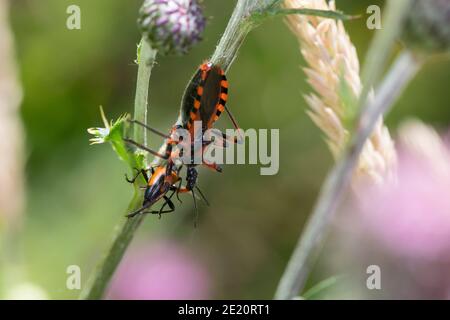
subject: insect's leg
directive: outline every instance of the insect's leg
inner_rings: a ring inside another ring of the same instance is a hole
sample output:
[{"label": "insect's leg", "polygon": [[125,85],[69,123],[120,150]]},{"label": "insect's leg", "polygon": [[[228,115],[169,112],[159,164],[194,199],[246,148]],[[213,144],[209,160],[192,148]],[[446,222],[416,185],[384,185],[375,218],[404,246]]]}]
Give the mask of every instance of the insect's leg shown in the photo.
[{"label": "insect's leg", "polygon": [[170,139],[170,136],[159,131],[158,130],[151,127],[143,123],[138,120],[128,120],[130,123],[135,124],[136,124],[145,128],[151,132],[152,132],[160,136],[165,138]]},{"label": "insect's leg", "polygon": [[172,192],[169,197],[165,196],[164,197],[165,201],[166,199],[165,203],[164,203],[159,211],[160,212],[164,211],[165,206],[168,205],[172,208],[171,203],[173,206],[173,202],[171,200],[173,196],[176,192],[176,189],[172,189],[172,186],[171,186],[170,190],[172,190]]},{"label": "insect's leg", "polygon": [[[175,211],[175,206],[170,198],[167,198],[165,195],[164,199],[166,200],[166,204],[170,207],[170,210],[166,210],[165,212],[162,213],[167,213]],[[171,198],[173,195],[172,193]]]},{"label": "insect's leg", "polygon": [[133,140],[127,138],[123,138],[123,140],[127,143],[135,146],[138,148],[148,152],[152,154],[165,160],[169,159],[168,158],[167,155],[162,155],[159,153],[141,144],[136,142]]},{"label": "insect's leg", "polygon": [[[199,192],[200,196],[204,202],[205,202],[207,206],[211,206],[210,205],[208,201],[201,190],[200,189],[197,185],[195,185],[195,189]],[[194,191],[192,190],[187,188],[183,188],[179,187],[177,194],[180,193],[186,193]]]},{"label": "insect's leg", "polygon": [[[133,169],[137,171],[137,172],[135,176],[134,177],[130,179],[127,174],[125,174],[125,178],[127,182],[133,184],[142,173],[142,171],[145,169],[139,170],[136,168]],[[148,179],[145,180],[148,181]]]},{"label": "insect's leg", "polygon": [[239,135],[238,137],[234,137],[234,143],[236,143],[240,144],[243,142],[243,138],[240,133],[241,131],[241,130],[235,118],[232,114],[228,107],[225,105],[224,107],[226,111],[228,116],[232,122],[235,129],[238,131]]},{"label": "insect's leg", "polygon": [[241,135],[240,131],[238,131],[238,136],[230,136],[220,131],[216,132],[216,130],[213,131],[214,136],[214,140],[212,141],[216,146],[226,148],[231,144],[242,144],[244,140],[243,139]]},{"label": "insect's leg", "polygon": [[200,195],[202,199],[206,204],[207,206],[211,206],[210,205],[208,201],[201,190],[200,189],[197,185],[195,187],[196,189]]},{"label": "insect's leg", "polygon": [[[215,142],[215,140],[210,140],[212,141],[208,141],[208,144],[204,144],[202,148],[202,165],[203,165],[208,168],[220,173],[223,171],[221,166],[215,162],[209,162],[205,159],[204,155],[208,147],[211,143]],[[214,138],[216,137],[215,135]]]},{"label": "insect's leg", "polygon": [[240,129],[239,125],[238,125],[236,120],[234,116],[232,114],[228,107],[225,105],[224,107],[226,111],[228,116],[232,122],[234,127],[236,130]]},{"label": "insect's leg", "polygon": [[131,214],[126,215],[127,218],[131,218],[141,213],[145,213],[144,211],[150,207],[150,204],[146,205],[144,205],[144,206],[130,213]]},{"label": "insect's leg", "polygon": [[194,226],[196,229],[197,225],[199,213],[198,215],[198,209],[195,195],[194,190],[191,190],[191,191],[193,198],[195,214],[194,222]]},{"label": "insect's leg", "polygon": [[[137,173],[132,179],[129,179],[126,173],[125,175],[127,182],[132,183],[134,183],[139,176],[140,175],[142,175],[147,184],[149,180],[150,179],[147,173],[149,170],[153,176],[154,172],[154,166],[152,166],[148,169],[143,169],[139,170],[136,168],[134,169],[138,172]],[[141,189],[146,189],[146,187],[141,187]]]},{"label": "insect's leg", "polygon": [[176,192],[176,196],[179,202],[182,203],[181,199],[179,197],[180,190],[182,190],[181,186],[182,184],[182,178],[180,178],[179,181],[178,186],[173,185],[170,187],[170,191],[171,190]]},{"label": "insect's leg", "polygon": [[[164,197],[165,202],[164,204],[159,211],[151,211],[150,213],[154,214],[158,214],[159,216],[160,219],[161,217],[161,215],[165,213],[169,213],[175,211],[175,206],[169,197],[165,196]],[[170,208],[169,210],[164,210],[164,208],[167,204]],[[173,192],[172,194],[170,197],[174,196],[173,195]]]},{"label": "insect's leg", "polygon": [[222,173],[223,171],[222,167],[216,163],[209,163],[203,162],[203,165],[217,172]]}]

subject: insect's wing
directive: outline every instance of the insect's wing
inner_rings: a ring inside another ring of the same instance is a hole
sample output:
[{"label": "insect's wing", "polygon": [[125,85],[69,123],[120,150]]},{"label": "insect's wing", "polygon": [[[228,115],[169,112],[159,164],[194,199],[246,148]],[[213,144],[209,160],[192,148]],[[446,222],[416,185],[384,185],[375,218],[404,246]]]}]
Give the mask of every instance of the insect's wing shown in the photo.
[{"label": "insect's wing", "polygon": [[190,115],[193,110],[194,102],[197,96],[197,88],[203,83],[202,76],[202,71],[198,70],[194,75],[189,83],[182,100],[182,106],[181,104],[180,114],[183,127],[186,127],[190,119]]},{"label": "insect's wing", "polygon": [[204,129],[211,128],[213,124],[224,110],[228,91],[228,84],[224,72],[220,67],[207,64],[203,64],[191,80],[185,92],[181,109],[182,126],[190,130],[192,128],[194,121],[202,121],[202,125]]},{"label": "insect's wing", "polygon": [[202,122],[203,127],[208,127],[214,120],[219,103],[220,99],[221,87],[221,83],[223,75],[222,71],[219,66],[214,66],[209,72],[203,87],[203,93],[200,102],[201,102],[200,113],[200,119]]}]

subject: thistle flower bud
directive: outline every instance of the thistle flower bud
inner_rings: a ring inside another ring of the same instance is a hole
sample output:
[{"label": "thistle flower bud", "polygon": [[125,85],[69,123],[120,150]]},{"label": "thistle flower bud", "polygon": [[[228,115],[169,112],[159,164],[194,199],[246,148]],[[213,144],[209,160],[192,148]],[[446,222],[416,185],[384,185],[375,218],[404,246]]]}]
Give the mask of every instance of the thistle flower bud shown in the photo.
[{"label": "thistle flower bud", "polygon": [[146,0],[140,10],[140,15],[138,21],[139,26],[144,36],[153,49],[158,50],[160,54],[166,55],[169,54],[184,54],[195,44],[201,40],[201,35],[206,24],[202,9],[197,0]]},{"label": "thistle flower bud", "polygon": [[427,52],[450,52],[450,0],[429,0],[425,1],[421,0],[413,0],[412,6],[406,20],[406,23],[402,37],[403,41],[411,48]]}]

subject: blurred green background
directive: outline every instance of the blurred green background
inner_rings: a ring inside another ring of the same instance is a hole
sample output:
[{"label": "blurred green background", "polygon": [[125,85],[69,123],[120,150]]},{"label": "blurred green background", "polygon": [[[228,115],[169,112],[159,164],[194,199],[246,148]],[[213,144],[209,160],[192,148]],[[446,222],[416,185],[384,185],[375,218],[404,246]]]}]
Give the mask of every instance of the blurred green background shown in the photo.
[{"label": "blurred green background", "polygon": [[[114,118],[132,110],[137,68],[133,62],[140,36],[136,26],[136,19],[141,0],[13,0],[11,8],[11,16],[25,96],[22,109],[27,141],[27,205],[23,247],[26,270],[31,280],[44,288],[51,298],[69,299],[78,297],[79,291],[66,289],[66,266],[75,264],[81,266],[83,283],[110,242],[113,228],[125,213],[133,191],[122,176],[128,169],[117,158],[108,145],[89,146],[87,128],[101,125],[99,106],[103,106],[108,118]],[[193,205],[189,197],[181,204],[177,204],[177,211],[160,219],[149,215],[138,234],[136,242],[163,237],[178,241],[192,250],[207,267],[212,278],[211,298],[271,298],[307,215],[310,211],[325,174],[332,164],[332,159],[319,131],[305,114],[306,105],[301,95],[310,91],[300,67],[303,63],[296,41],[280,18],[264,24],[249,35],[228,75],[230,83],[229,106],[243,128],[280,128],[280,172],[274,176],[259,176],[259,166],[228,165],[220,175],[201,168],[199,184],[205,191],[212,205],[208,208],[201,204],[199,227],[193,228]],[[167,130],[176,119],[184,87],[197,66],[212,53],[233,9],[235,1],[204,0],[206,14],[209,18],[204,40],[186,56],[159,58],[151,79],[149,122],[156,128]],[[422,70],[388,118],[387,123],[394,132],[397,124],[406,117],[415,116],[442,129],[448,126],[450,118],[449,97],[450,61],[431,62]],[[373,32],[366,28],[364,19],[345,23],[362,61]],[[337,0],[338,7],[349,14],[363,14],[368,5],[383,2],[371,0]],[[71,3],[81,7],[82,29],[70,31],[66,27],[66,9]],[[331,275],[321,272],[320,262],[310,281],[310,285]],[[161,144],[159,137],[152,137],[151,145],[155,147]],[[232,127],[224,116],[220,121],[222,127]]]}]

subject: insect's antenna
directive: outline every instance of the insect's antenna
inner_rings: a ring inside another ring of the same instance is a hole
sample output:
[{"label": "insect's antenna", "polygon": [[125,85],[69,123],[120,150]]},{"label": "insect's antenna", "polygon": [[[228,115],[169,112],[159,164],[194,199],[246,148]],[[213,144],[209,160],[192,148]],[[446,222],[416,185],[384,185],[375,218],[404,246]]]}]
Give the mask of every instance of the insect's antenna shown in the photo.
[{"label": "insect's antenna", "polygon": [[160,132],[160,131],[149,126],[138,120],[128,120],[130,123],[135,124],[136,124],[145,128],[151,132],[155,133],[155,134],[165,138],[170,139],[170,136],[164,133]]},{"label": "insect's antenna", "polygon": [[[182,179],[180,176],[180,181],[178,187],[177,186],[176,196],[179,202],[182,203],[182,202],[179,196],[179,192],[181,188],[182,183]],[[178,172],[179,174],[179,171]]]},{"label": "insect's antenna", "polygon": [[196,200],[194,190],[191,190],[193,198],[195,213],[194,226],[196,229],[197,225],[199,213],[198,215],[198,209]]},{"label": "insect's antenna", "polygon": [[135,211],[130,213],[131,214],[126,215],[127,218],[131,218],[141,213],[147,209],[151,206],[151,203],[147,203],[149,204],[146,204],[139,209]]},{"label": "insect's antenna", "polygon": [[199,187],[196,185],[195,187],[198,192],[200,195],[202,199],[206,204],[207,206],[211,206],[210,205],[208,201]]}]

